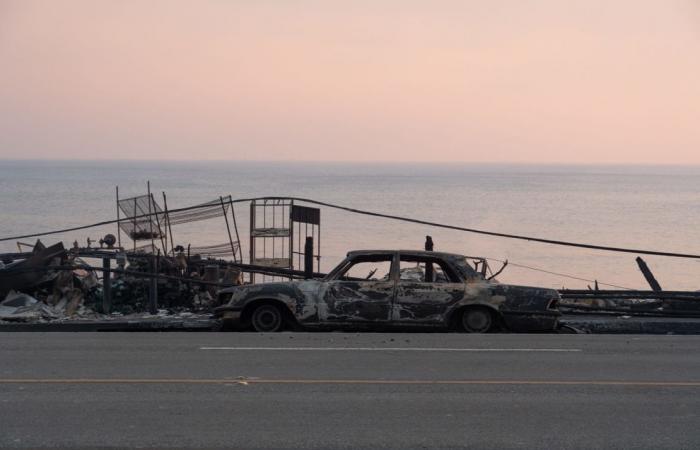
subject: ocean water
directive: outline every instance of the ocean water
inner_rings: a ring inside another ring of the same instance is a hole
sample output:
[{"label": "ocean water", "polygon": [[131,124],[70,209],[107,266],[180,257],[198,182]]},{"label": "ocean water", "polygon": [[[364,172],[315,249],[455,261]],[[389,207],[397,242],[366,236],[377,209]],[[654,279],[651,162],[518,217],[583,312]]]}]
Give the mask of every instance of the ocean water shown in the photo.
[{"label": "ocean water", "polygon": [[[163,191],[167,192],[169,209],[205,202],[229,194],[234,198],[265,196],[298,196],[373,211],[486,230],[603,245],[700,254],[700,167],[471,165],[308,163],[118,161],[0,161],[0,238],[81,225],[116,218],[115,186],[119,185],[121,197],[145,194],[148,179],[158,202]],[[571,248],[478,235],[358,215],[322,207],[321,218],[321,268],[328,271],[351,249],[382,248],[422,248],[426,234],[433,237],[436,249],[512,262],[498,279],[505,282],[561,288],[585,288],[592,280],[629,288],[648,288],[632,255]],[[700,290],[700,262],[696,260],[644,256],[664,289]],[[199,245],[228,242],[222,218],[174,228],[175,243]],[[108,232],[116,233],[116,225],[41,238],[46,244],[62,240],[69,246],[75,239],[84,244],[88,236],[96,240]],[[249,205],[240,204],[235,209],[244,255],[248,252]],[[16,251],[16,242],[0,242],[0,251]]]}]

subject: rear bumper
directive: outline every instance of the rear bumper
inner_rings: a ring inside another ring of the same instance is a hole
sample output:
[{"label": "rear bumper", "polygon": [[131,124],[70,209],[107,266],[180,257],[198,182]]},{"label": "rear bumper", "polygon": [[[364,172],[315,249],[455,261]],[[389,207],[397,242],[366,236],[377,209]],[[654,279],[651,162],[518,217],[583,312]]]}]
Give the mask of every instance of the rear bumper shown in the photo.
[{"label": "rear bumper", "polygon": [[501,311],[505,324],[511,331],[522,332],[538,332],[551,331],[557,328],[561,313],[557,311],[540,311],[536,312],[518,311]]}]

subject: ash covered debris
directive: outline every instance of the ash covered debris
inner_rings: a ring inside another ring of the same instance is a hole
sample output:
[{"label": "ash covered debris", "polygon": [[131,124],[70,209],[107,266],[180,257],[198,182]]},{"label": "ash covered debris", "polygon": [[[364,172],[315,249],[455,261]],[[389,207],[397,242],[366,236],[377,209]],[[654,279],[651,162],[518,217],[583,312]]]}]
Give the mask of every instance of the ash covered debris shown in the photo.
[{"label": "ash covered debris", "polygon": [[585,313],[585,312],[618,313],[637,315],[686,315],[691,316],[700,315],[700,292],[686,291],[665,291],[661,292],[655,291],[629,290],[571,290],[565,289],[560,291],[561,297],[560,308],[567,311]]},{"label": "ash covered debris", "polygon": [[67,253],[62,243],[58,243],[47,248],[40,240],[37,240],[31,253],[15,262],[13,255],[7,255],[2,258],[3,265],[0,269],[0,298],[5,297],[11,290],[23,290],[52,281],[56,274],[49,271],[38,270],[45,267],[60,265],[67,258]]},{"label": "ash covered debris", "polygon": [[40,301],[29,295],[11,291],[0,304],[0,321],[27,321],[50,320],[56,319],[60,317],[60,313],[50,305]]},{"label": "ash covered debris", "polygon": [[[61,243],[46,247],[38,240],[31,253],[3,255],[3,264],[0,268],[0,323],[14,323],[18,322],[39,323],[85,320],[104,320],[129,318],[194,317],[208,314],[216,304],[216,291],[219,287],[242,284],[241,270],[222,261],[205,259],[198,256],[183,258],[182,254],[172,257],[158,257],[157,272],[152,271],[152,255],[125,254],[116,249],[112,252],[99,249],[80,249],[76,246],[68,252]],[[92,267],[86,262],[90,258],[117,259],[116,269]],[[152,302],[151,278],[156,278],[157,292],[156,302]],[[105,303],[105,289],[109,290],[109,302]],[[157,304],[157,311],[148,311]],[[110,282],[104,283],[106,276]]]}]

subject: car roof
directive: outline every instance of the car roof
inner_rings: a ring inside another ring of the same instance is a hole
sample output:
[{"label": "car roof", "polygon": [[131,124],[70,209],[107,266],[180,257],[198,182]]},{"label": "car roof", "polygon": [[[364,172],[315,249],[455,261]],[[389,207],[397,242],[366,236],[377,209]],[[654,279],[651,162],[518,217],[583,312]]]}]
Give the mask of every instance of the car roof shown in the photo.
[{"label": "car roof", "polygon": [[466,257],[463,255],[443,252],[439,252],[420,250],[378,250],[355,250],[347,253],[347,257],[361,256],[366,255],[377,255],[398,253],[416,256],[431,256],[452,259],[457,258],[461,259]]}]

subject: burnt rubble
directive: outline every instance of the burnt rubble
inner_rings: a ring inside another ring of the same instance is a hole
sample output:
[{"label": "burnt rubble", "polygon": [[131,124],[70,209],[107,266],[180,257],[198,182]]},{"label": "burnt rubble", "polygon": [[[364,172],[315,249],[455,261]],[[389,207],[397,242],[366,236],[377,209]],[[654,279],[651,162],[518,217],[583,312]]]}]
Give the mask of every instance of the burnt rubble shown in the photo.
[{"label": "burnt rubble", "polygon": [[[216,292],[220,287],[242,284],[241,270],[224,261],[195,257],[186,258],[181,254],[172,257],[158,256],[157,272],[152,272],[153,255],[117,253],[117,251],[96,253],[75,248],[67,252],[61,243],[47,248],[38,240],[31,253],[6,257],[0,269],[0,323],[47,323],[88,320],[107,320],[128,318],[141,319],[171,317],[187,317],[208,316],[216,305]],[[90,266],[85,260],[95,258],[117,260],[117,266],[114,270]],[[109,301],[105,302],[105,275],[108,279]],[[156,299],[151,285],[154,278],[156,287]]]},{"label": "burnt rubble", "polygon": [[[203,257],[181,246],[174,247],[168,256],[127,250],[115,246],[114,235],[106,235],[99,248],[79,247],[76,241],[68,251],[61,242],[50,246],[37,241],[30,252],[0,254],[0,324],[64,324],[89,321],[128,321],[132,324],[169,320],[211,318],[215,308],[219,307],[217,291],[243,284],[243,271],[250,275],[250,282],[254,283],[253,272],[284,279],[299,278],[321,278],[326,274],[313,272],[313,262],[305,262],[304,271],[263,266]],[[558,310],[569,315],[595,315],[693,318],[700,317],[700,292],[686,291],[663,291],[655,280],[650,282],[651,290],[599,290],[598,283],[586,290],[561,289]],[[418,281],[423,274],[410,267],[401,270],[400,277],[402,281]],[[484,276],[489,269],[484,258],[472,258],[476,269]],[[89,265],[101,260],[102,266]],[[648,273],[644,275],[649,279],[653,276]]]}]

